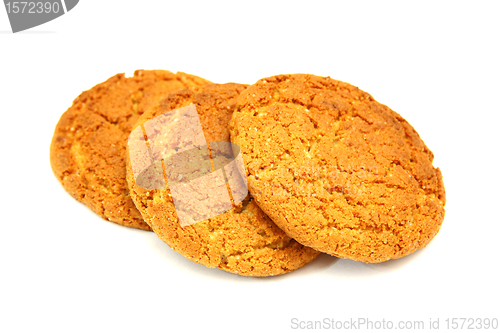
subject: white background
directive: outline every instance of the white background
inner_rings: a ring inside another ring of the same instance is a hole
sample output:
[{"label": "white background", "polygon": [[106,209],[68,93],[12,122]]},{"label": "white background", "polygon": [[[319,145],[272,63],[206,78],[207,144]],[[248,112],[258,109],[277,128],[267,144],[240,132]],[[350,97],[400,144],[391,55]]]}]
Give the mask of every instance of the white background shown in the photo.
[{"label": "white background", "polygon": [[[0,332],[203,332],[215,328],[219,332],[292,332],[292,317],[303,321],[330,318],[341,320],[362,317],[372,320],[414,321],[440,318],[440,327],[445,329],[446,317],[500,317],[499,266],[500,220],[498,124],[500,108],[500,33],[499,2],[356,2],[348,3],[303,1],[295,3],[149,1],[86,1],[82,1],[69,13],[53,21],[18,34],[11,34],[5,9],[0,7],[0,68],[1,150],[0,307]],[[285,276],[269,278],[242,277],[193,263],[171,250],[152,233],[126,228],[105,221],[67,194],[52,173],[49,161],[49,144],[58,119],[79,93],[121,71],[131,75],[135,69],[165,69],[195,74],[218,83],[230,82],[250,83],[270,75],[302,72],[331,77],[356,85],[404,116],[417,130],[436,157],[434,165],[442,169],[447,194],[446,217],[440,232],[426,248],[406,257],[380,264],[365,264],[323,255],[307,266]]]}]

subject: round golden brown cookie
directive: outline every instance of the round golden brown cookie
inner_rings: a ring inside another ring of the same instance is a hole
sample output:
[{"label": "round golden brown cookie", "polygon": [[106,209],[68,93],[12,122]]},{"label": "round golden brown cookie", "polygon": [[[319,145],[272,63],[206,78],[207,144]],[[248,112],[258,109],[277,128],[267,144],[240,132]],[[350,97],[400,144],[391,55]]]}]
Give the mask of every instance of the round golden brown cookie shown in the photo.
[{"label": "round golden brown cookie", "polygon": [[157,70],[137,70],[132,77],[127,78],[124,74],[118,74],[84,92],[74,100],[73,104],[61,117],[55,129],[50,149],[50,160],[53,171],[64,187],[73,197],[82,202],[102,217],[117,224],[146,230],[150,230],[149,226],[144,222],[129,196],[126,182],[125,159],[127,139],[134,124],[143,112],[172,92],[181,89],[203,85],[210,82],[199,77],[179,72],[175,74],[169,71]]},{"label": "round golden brown cookie", "polygon": [[231,141],[240,146],[246,166],[249,192],[253,194],[260,208],[285,232],[302,244],[336,256],[366,262],[380,262],[404,256],[426,245],[438,232],[444,218],[445,192],[440,170],[432,166],[433,154],[425,145],[415,130],[400,115],[374,100],[372,96],[349,84],[324,77],[301,74],[276,76],[259,80],[240,95],[230,126]]},{"label": "round golden brown cookie", "polygon": [[[158,236],[173,249],[193,261],[211,268],[215,267],[237,274],[251,276],[269,276],[283,274],[299,268],[316,258],[319,252],[298,243],[289,237],[281,230],[261,211],[252,198],[248,197],[242,202],[221,214],[190,225],[182,227],[179,221],[171,190],[172,184],[169,180],[165,190],[157,189],[146,189],[137,185],[131,164],[132,157],[127,156],[127,178],[132,198],[144,218]],[[161,103],[145,113],[139,119],[135,127],[146,128],[153,118],[157,119],[173,110],[192,105],[196,107],[204,134],[207,142],[229,142],[229,133],[228,126],[238,95],[247,87],[240,84],[229,83],[227,84],[210,84],[200,88],[188,89],[171,94]],[[157,126],[154,135],[146,130],[149,147],[155,147],[158,140],[162,140],[170,131],[168,126]],[[163,173],[167,174],[167,160],[162,156],[164,162]],[[211,144],[211,154],[213,158],[214,148]],[[171,123],[179,119],[172,117]],[[181,132],[187,133],[188,129]]]}]

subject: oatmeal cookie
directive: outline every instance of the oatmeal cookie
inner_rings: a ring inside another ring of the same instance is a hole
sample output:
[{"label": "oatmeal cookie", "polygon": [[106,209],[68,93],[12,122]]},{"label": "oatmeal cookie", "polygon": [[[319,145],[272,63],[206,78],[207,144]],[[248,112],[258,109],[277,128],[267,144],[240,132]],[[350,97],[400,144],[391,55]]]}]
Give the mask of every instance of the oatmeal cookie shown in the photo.
[{"label": "oatmeal cookie", "polygon": [[303,245],[343,258],[372,263],[402,257],[423,247],[437,234],[444,219],[445,191],[440,170],[432,165],[433,155],[410,124],[397,113],[374,100],[372,96],[349,84],[326,77],[302,74],[280,75],[259,80],[240,95],[230,126],[231,141],[240,146],[245,162],[249,190],[253,195],[259,207],[284,231]]},{"label": "oatmeal cookie", "polygon": [[[237,274],[249,276],[269,276],[287,273],[303,266],[317,257],[319,252],[298,243],[283,232],[269,219],[249,196],[241,202],[219,215],[182,227],[171,191],[172,186],[167,169],[168,159],[163,156],[163,148],[169,149],[168,144],[159,142],[172,133],[172,129],[168,125],[179,120],[173,116],[171,111],[195,104],[206,142],[229,142],[229,132],[228,125],[232,115],[237,97],[246,87],[245,85],[230,83],[221,85],[217,84],[210,84],[203,87],[182,90],[171,94],[162,102],[142,115],[136,124],[136,128],[142,127],[147,134],[148,147],[157,147],[163,144],[158,152],[165,165],[159,167],[161,178],[158,182],[163,182],[164,172],[168,179],[164,189],[147,189],[138,185],[131,163],[132,156],[127,157],[127,178],[132,198],[145,220],[157,235],[174,250],[193,261],[211,268],[215,267]],[[170,117],[162,126],[151,126],[149,132],[146,128],[151,121],[163,115]],[[193,163],[186,163],[183,167],[184,173],[179,175],[179,179],[189,176],[189,172],[198,172],[190,169]],[[179,130],[183,135],[178,136],[180,141],[195,140],[185,136],[191,129],[185,128]],[[211,184],[206,184],[199,189],[199,193],[203,195]],[[214,144],[210,144],[212,156],[214,153]],[[193,209],[197,209],[199,205],[194,205]],[[142,131],[137,130],[140,136]]]},{"label": "oatmeal cookie", "polygon": [[73,104],[61,117],[55,129],[50,149],[50,161],[54,173],[64,187],[74,198],[83,203],[105,219],[129,227],[150,230],[131,200],[127,188],[125,170],[125,159],[127,139],[133,126],[141,114],[148,108],[176,90],[204,85],[210,81],[192,75],[159,70],[137,70],[132,77],[127,78],[124,74],[118,74],[84,92],[74,100]]}]

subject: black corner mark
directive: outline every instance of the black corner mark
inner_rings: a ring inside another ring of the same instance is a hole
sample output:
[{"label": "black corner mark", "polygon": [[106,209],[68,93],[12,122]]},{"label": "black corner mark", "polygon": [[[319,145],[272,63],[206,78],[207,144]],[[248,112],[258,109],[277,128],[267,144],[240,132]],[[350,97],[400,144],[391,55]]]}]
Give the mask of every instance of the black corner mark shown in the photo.
[{"label": "black corner mark", "polygon": [[78,4],[79,0],[32,0],[22,1],[4,0],[4,3],[13,33],[29,29],[39,25],[43,24],[61,16],[72,9]]}]

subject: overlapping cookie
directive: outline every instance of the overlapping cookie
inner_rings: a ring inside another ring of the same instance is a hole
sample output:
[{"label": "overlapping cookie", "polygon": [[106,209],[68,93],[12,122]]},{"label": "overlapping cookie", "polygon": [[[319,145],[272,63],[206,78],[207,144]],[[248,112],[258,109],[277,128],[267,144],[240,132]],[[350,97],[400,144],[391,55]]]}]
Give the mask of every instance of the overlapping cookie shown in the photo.
[{"label": "overlapping cookie", "polygon": [[379,262],[404,256],[424,246],[438,233],[444,217],[445,191],[440,170],[432,165],[433,155],[410,124],[394,111],[374,100],[372,96],[351,85],[325,77],[298,74],[276,76],[259,80],[240,95],[230,127],[231,141],[241,148],[246,165],[248,187],[260,208],[285,232],[302,244],[336,256],[366,262]]},{"label": "overlapping cookie", "polygon": [[238,170],[237,166],[231,169],[225,168],[235,160],[233,147],[222,144],[229,142],[228,125],[232,115],[237,97],[247,86],[230,83],[226,84],[211,84],[170,94],[166,99],[143,114],[139,119],[129,139],[129,158],[127,162],[127,179],[132,199],[146,221],[157,235],[173,249],[193,261],[209,267],[215,267],[237,274],[251,276],[267,276],[283,274],[301,267],[316,258],[319,252],[298,243],[289,237],[273,223],[256,204],[254,199],[241,190],[233,180],[244,175],[244,169]]},{"label": "overlapping cookie", "polygon": [[53,171],[64,187],[73,197],[85,204],[102,217],[110,221],[126,226],[149,230],[149,226],[143,220],[129,196],[125,176],[125,158],[127,139],[133,126],[141,114],[169,94],[177,90],[200,86],[210,82],[197,76],[160,70],[147,71],[137,70],[132,77],[126,78],[123,74],[118,74],[99,84],[77,97],[70,108],[63,114],[56,127],[50,149],[50,160]]}]

